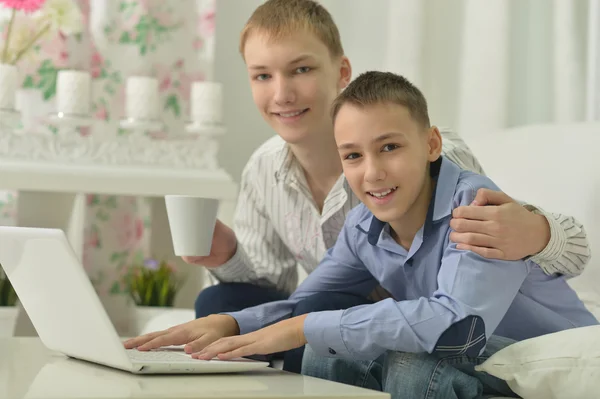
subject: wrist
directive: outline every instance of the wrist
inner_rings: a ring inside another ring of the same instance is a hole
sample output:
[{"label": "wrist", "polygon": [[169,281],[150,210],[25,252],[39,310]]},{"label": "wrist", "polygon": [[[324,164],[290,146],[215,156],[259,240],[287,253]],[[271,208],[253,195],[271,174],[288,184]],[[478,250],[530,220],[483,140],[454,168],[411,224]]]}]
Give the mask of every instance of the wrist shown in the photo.
[{"label": "wrist", "polygon": [[308,343],[304,331],[304,327],[305,319],[307,318],[308,314],[303,314],[305,315],[298,316],[296,317],[297,321],[297,336],[298,341],[302,343],[302,345],[306,345]]},{"label": "wrist", "polygon": [[237,254],[238,243],[236,238],[233,242],[233,245],[232,245],[227,257],[224,261],[223,264],[227,263],[228,262]]},{"label": "wrist", "polygon": [[225,253],[221,260],[220,264],[218,267],[222,266],[230,262],[236,255],[238,246],[237,239],[236,240],[234,236],[234,239],[232,243],[231,243],[229,247],[229,251]]},{"label": "wrist", "polygon": [[218,256],[217,260],[210,264],[202,265],[209,269],[217,269],[222,267],[230,263],[236,257],[237,251],[237,241],[235,241],[230,250],[226,252],[222,252],[216,256]]},{"label": "wrist", "polygon": [[230,315],[220,314],[212,315],[208,316],[209,321],[212,318],[215,322],[215,324],[221,325],[223,329],[222,329],[224,336],[232,336],[240,334],[240,329],[236,319]]},{"label": "wrist", "polygon": [[551,237],[551,230],[548,221],[544,215],[536,214],[531,214],[535,219],[535,234],[533,235],[536,239],[532,248],[532,252],[530,255],[534,256],[538,254],[544,250],[547,246],[550,241]]}]

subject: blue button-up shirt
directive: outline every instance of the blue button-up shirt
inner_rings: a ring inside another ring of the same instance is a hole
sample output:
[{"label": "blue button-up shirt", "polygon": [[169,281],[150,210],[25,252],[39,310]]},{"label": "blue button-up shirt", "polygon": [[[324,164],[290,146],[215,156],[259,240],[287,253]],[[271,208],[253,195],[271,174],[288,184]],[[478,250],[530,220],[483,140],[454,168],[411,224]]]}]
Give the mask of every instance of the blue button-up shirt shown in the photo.
[{"label": "blue button-up shirt", "polygon": [[436,185],[425,223],[415,237],[408,252],[391,237],[389,224],[380,221],[362,204],[351,211],[335,245],[330,249],[317,269],[309,275],[288,300],[269,303],[230,314],[237,320],[242,334],[253,331],[289,317],[299,300],[320,292],[342,292],[366,297],[379,284],[394,297],[373,304],[354,307],[346,310],[317,312],[309,314],[305,320],[304,333],[313,350],[322,355],[361,359],[374,359],[388,350],[394,351],[476,355],[483,351],[486,341],[493,334],[520,340],[575,327],[598,324],[597,320],[584,306],[562,276],[549,276],[531,261],[505,261],[486,259],[472,252],[460,250],[449,240],[451,213],[455,207],[471,204],[479,188],[500,190],[489,178],[462,170],[449,160],[442,158]]}]

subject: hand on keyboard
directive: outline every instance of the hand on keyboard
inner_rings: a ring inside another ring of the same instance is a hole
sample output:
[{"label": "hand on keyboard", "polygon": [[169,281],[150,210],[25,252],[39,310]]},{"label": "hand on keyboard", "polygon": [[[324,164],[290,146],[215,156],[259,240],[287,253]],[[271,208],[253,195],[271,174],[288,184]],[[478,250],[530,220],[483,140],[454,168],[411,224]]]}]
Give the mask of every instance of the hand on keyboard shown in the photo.
[{"label": "hand on keyboard", "polygon": [[141,351],[146,351],[166,346],[177,345],[184,345],[184,351],[189,354],[201,351],[205,347],[221,338],[239,334],[239,328],[234,318],[227,315],[212,315],[207,317],[198,319],[172,327],[166,330],[150,333],[125,341],[124,345],[126,349],[131,349],[136,348]]}]

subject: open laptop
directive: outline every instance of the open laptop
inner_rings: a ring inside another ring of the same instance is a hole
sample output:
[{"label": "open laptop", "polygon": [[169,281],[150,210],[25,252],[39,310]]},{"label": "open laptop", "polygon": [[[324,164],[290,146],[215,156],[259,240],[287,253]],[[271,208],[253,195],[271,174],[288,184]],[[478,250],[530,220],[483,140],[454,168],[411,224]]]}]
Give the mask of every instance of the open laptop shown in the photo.
[{"label": "open laptop", "polygon": [[0,226],[0,262],[41,340],[46,347],[71,357],[139,374],[174,373],[224,373],[248,371],[266,367],[269,363],[240,358],[228,361],[212,360],[206,361],[193,359],[180,348],[167,348],[146,352],[125,349],[89,279],[81,263],[77,258],[63,231],[58,229],[29,228]]}]

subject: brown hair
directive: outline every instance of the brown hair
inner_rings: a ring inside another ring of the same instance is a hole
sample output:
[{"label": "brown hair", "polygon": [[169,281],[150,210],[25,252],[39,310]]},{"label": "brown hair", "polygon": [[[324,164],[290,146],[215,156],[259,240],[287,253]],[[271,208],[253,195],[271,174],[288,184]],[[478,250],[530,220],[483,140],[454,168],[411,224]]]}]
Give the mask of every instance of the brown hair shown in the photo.
[{"label": "brown hair", "polygon": [[428,129],[430,124],[426,99],[420,90],[404,77],[388,72],[369,71],[364,73],[359,76],[342,91],[334,101],[331,110],[331,114],[334,121],[341,107],[345,104],[351,104],[360,107],[378,104],[389,103],[400,105],[406,107],[413,119]]},{"label": "brown hair", "polygon": [[246,42],[250,34],[257,31],[265,33],[272,39],[279,39],[300,31],[307,31],[316,35],[328,48],[332,57],[344,55],[339,31],[329,12],[320,4],[312,0],[268,0],[254,11],[241,32],[239,50],[243,57]]}]

